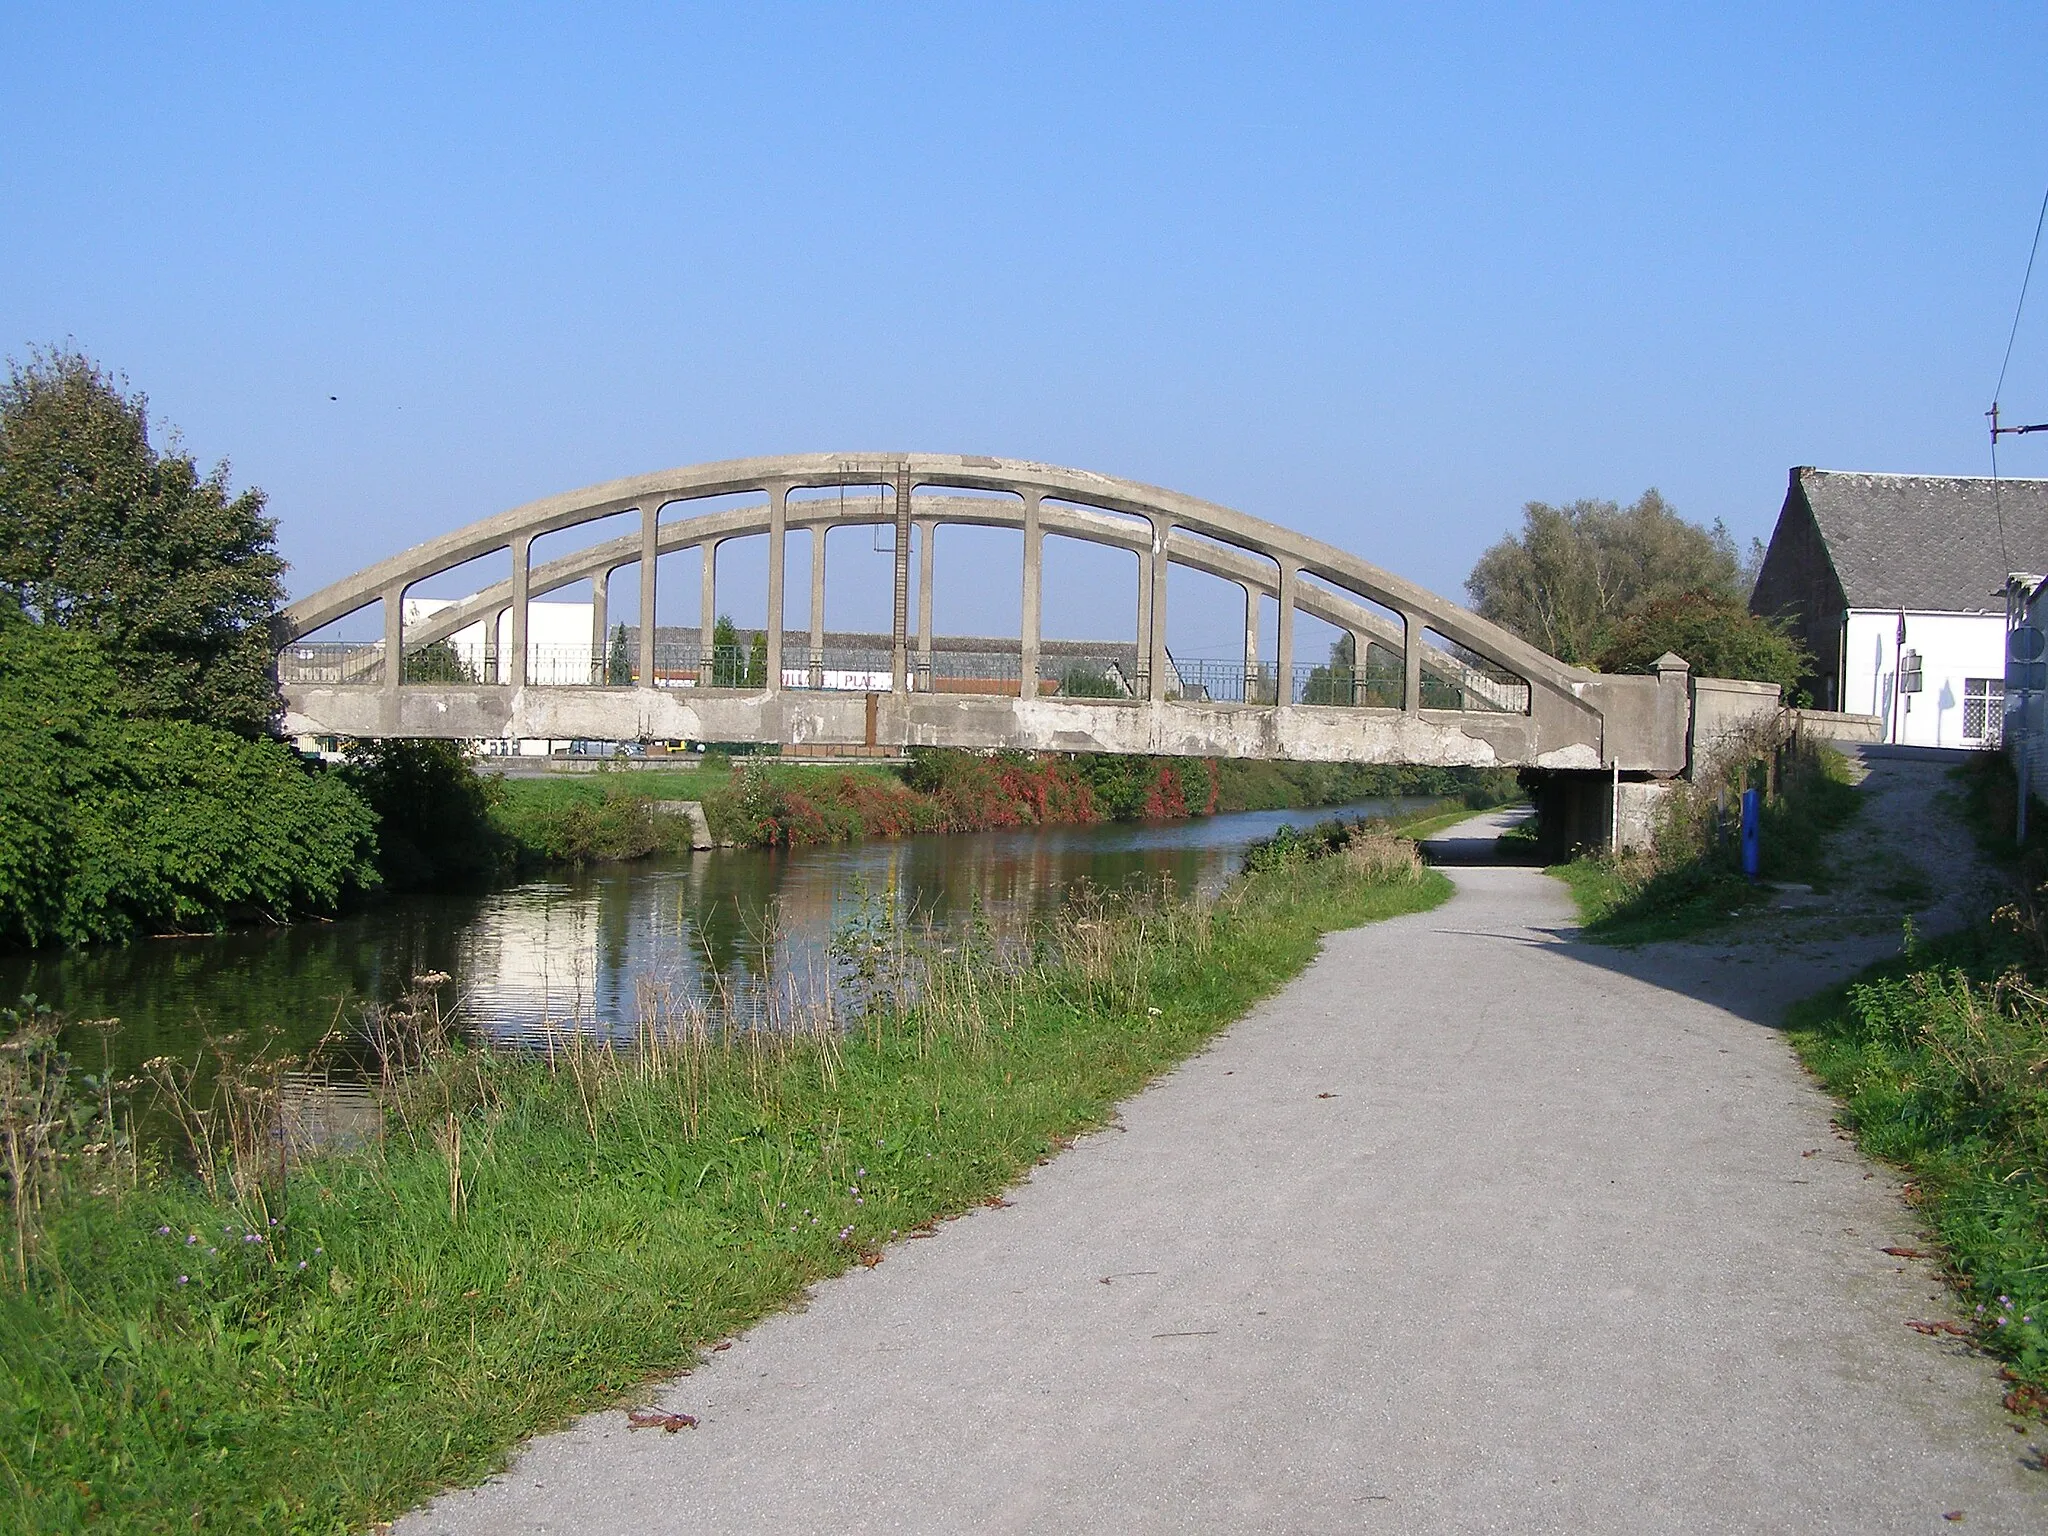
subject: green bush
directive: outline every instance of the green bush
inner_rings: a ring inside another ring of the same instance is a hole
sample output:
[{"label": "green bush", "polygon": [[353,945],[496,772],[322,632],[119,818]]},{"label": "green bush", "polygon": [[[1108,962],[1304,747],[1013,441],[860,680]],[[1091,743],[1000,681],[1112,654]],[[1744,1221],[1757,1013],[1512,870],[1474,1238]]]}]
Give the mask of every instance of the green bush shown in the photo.
[{"label": "green bush", "polygon": [[443,741],[395,739],[354,744],[348,755],[347,778],[378,818],[379,867],[383,885],[394,890],[442,889],[478,883],[509,871],[514,862],[513,846],[492,820],[492,808],[502,789],[502,777],[480,778],[460,743]]},{"label": "green bush", "polygon": [[1688,661],[1695,675],[1777,683],[1789,704],[1811,659],[1780,622],[1750,614],[1742,602],[1714,594],[1692,593],[1651,600],[1618,620],[1604,635],[1593,663],[1603,672],[1638,673],[1649,671],[1657,658],[1670,651]]},{"label": "green bush", "polygon": [[0,944],[31,946],[127,938],[139,931],[206,931],[240,919],[282,921],[300,912],[332,910],[353,890],[374,883],[375,824],[370,809],[339,777],[311,768],[279,742],[246,738],[189,721],[137,719],[125,713],[132,698],[90,635],[36,624],[11,608],[0,612]]}]

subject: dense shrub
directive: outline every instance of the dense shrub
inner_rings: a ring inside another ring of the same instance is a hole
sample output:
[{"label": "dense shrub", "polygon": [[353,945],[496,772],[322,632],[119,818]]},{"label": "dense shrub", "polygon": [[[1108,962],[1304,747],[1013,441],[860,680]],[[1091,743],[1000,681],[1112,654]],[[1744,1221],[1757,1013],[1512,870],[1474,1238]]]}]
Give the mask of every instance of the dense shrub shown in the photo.
[{"label": "dense shrub", "polygon": [[1742,602],[1716,595],[1692,593],[1651,600],[1630,612],[1605,633],[1593,662],[1602,672],[1637,673],[1649,671],[1657,658],[1668,652],[1681,656],[1698,675],[1778,684],[1788,703],[1793,701],[1800,677],[1811,666],[1811,658],[1779,622],[1749,613]]},{"label": "dense shrub", "polygon": [[126,713],[133,698],[89,635],[34,623],[12,608],[0,610],[0,943],[29,946],[125,938],[139,931],[204,931],[241,919],[283,920],[299,912],[331,910],[352,890],[375,882],[372,811],[338,777],[310,768],[285,746],[183,721],[139,719]]},{"label": "dense shrub", "polygon": [[512,842],[493,824],[491,813],[502,779],[480,777],[459,742],[395,739],[357,744],[349,752],[347,778],[378,818],[379,866],[383,885],[394,890],[440,889],[477,883],[508,871],[514,862]]}]

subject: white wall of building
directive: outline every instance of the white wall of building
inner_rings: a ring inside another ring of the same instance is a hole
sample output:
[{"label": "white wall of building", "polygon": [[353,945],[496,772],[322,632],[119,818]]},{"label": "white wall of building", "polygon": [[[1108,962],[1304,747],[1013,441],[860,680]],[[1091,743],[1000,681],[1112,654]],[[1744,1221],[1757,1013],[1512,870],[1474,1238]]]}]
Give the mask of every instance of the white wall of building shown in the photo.
[{"label": "white wall of building", "polygon": [[2003,713],[2002,696],[2005,661],[2005,619],[2002,612],[1979,615],[1907,611],[1905,648],[1920,653],[1922,690],[1895,700],[1899,615],[1897,611],[1850,610],[1844,643],[1843,711],[1878,715],[1886,722],[1884,739],[1911,745],[1958,747],[1995,746]]},{"label": "white wall of building", "polygon": [[[537,601],[528,604],[528,682],[545,685],[588,684],[594,678],[591,636],[592,604]],[[478,622],[455,632],[448,643],[479,678],[487,677],[485,624]],[[407,598],[402,615],[407,628],[423,623],[437,612],[456,605],[456,599]],[[498,617],[496,641],[489,654],[501,657],[508,653],[511,636],[510,610]]]}]

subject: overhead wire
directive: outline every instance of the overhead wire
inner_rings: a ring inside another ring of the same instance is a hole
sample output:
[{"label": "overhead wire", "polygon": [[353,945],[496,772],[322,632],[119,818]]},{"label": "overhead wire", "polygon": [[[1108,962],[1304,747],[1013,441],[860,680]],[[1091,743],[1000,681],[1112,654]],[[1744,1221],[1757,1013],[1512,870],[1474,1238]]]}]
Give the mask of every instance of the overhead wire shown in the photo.
[{"label": "overhead wire", "polygon": [[1992,425],[1990,440],[1991,476],[1994,493],[1994,507],[1998,528],[2002,562],[2010,573],[2011,563],[2002,508],[2002,489],[1999,476],[1997,414],[2008,369],[2039,249],[2044,226],[2048,224],[2048,191],[2045,190],[2037,223],[1996,385],[1990,414]]}]

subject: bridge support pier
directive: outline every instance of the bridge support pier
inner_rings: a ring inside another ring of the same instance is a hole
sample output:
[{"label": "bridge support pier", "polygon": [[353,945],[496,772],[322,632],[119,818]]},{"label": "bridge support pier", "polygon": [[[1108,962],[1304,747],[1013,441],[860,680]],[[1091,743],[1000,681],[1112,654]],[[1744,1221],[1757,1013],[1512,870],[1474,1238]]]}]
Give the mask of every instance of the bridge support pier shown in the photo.
[{"label": "bridge support pier", "polygon": [[1645,852],[1654,841],[1657,819],[1668,796],[1682,786],[1683,780],[1624,772],[1617,781],[1611,772],[1524,770],[1520,776],[1538,815],[1539,851],[1547,863],[1562,863],[1582,852]]}]

